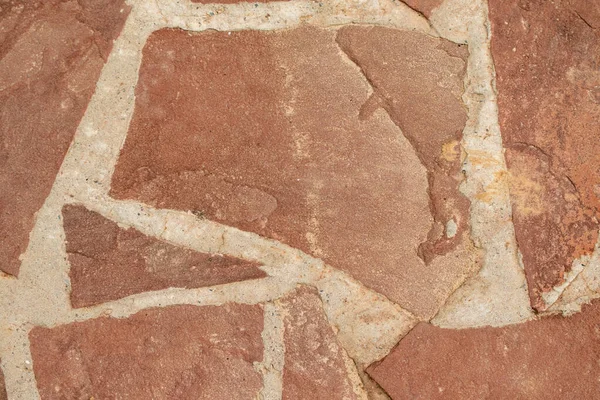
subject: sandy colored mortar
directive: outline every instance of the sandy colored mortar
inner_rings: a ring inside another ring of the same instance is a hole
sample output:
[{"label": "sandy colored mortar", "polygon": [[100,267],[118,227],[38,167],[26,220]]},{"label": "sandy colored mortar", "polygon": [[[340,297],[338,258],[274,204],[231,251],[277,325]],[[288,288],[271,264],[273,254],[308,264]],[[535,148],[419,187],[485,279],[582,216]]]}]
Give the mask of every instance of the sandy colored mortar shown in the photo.
[{"label": "sandy colored mortar", "polygon": [[[126,317],[144,308],[177,304],[217,305],[228,302],[265,303],[264,361],[254,367],[263,374],[262,399],[281,399],[282,374],[285,351],[282,341],[282,311],[276,300],[295,288],[297,284],[308,284],[319,288],[325,312],[348,356],[347,364],[358,395],[367,398],[354,363],[364,366],[383,357],[417,322],[414,316],[345,274],[289,246],[182,212],[156,209],[134,202],[116,201],[108,197],[110,179],[133,112],[134,94],[143,45],[151,32],[164,27],[177,27],[195,31],[214,29],[226,31],[246,29],[270,30],[294,27],[302,23],[329,26],[359,22],[390,26],[444,37],[459,43],[468,43],[470,53],[464,99],[469,115],[462,144],[466,155],[464,170],[467,178],[462,190],[471,200],[472,235],[477,246],[485,251],[484,264],[480,271],[455,290],[432,321],[439,326],[458,328],[488,325],[499,326],[521,322],[532,318],[524,275],[517,253],[508,194],[507,173],[498,123],[493,64],[489,46],[490,35],[485,0],[448,0],[431,15],[432,26],[420,15],[398,1],[371,0],[359,1],[244,3],[229,5],[202,5],[170,0],[131,0],[132,12],[103,70],[95,92],[47,200],[38,214],[22,264],[19,279],[0,277],[0,352],[9,398],[31,400],[39,398],[33,373],[27,333],[33,325],[52,326],[109,314],[115,317]],[[145,293],[83,309],[72,310],[68,298],[70,286],[60,210],[65,203],[80,203],[125,227],[133,227],[148,235],[161,238],[171,243],[205,252],[215,252],[260,262],[270,278],[197,289],[169,289]],[[589,260],[582,260],[571,284],[557,289],[553,311],[577,312],[582,302],[600,295],[600,264],[597,251]]]}]

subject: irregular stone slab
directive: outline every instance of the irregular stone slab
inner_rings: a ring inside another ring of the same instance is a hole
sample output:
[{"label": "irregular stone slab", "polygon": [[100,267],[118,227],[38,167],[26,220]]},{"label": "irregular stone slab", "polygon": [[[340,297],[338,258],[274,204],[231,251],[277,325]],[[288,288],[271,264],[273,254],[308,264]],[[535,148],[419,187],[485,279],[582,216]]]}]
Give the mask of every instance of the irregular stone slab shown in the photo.
[{"label": "irregular stone slab", "polygon": [[198,252],[173,245],[158,239],[147,236],[132,228],[122,229],[117,224],[82,206],[74,205],[66,205],[63,209],[64,227],[66,238],[66,248],[70,264],[71,302],[75,308],[88,306],[125,297],[133,294],[172,287],[185,288],[196,288],[265,277],[266,273],[259,269],[256,263],[217,254],[210,254]]},{"label": "irregular stone slab", "polygon": [[173,399],[177,398],[212,399],[255,399],[262,386],[262,376],[253,369],[253,363],[261,361],[263,352],[261,333],[263,328],[262,306],[229,304],[222,306],[210,306],[200,307],[187,305],[145,310],[125,319],[102,318],[51,328],[36,327],[29,333],[34,370],[41,399],[100,399],[117,398],[140,399]]},{"label": "irregular stone slab", "polygon": [[0,134],[3,144],[0,148],[0,271],[17,276],[20,264],[19,257],[26,249],[35,214],[49,194],[53,181],[94,90],[96,81],[112,46],[112,42],[118,35],[130,10],[123,0],[80,1],[69,0],[60,2],[50,1],[4,2],[0,14]]},{"label": "irregular stone slab", "polygon": [[403,0],[403,2],[413,9],[423,14],[428,18],[430,17],[433,10],[442,4],[445,0]]},{"label": "irregular stone slab", "polygon": [[[377,89],[374,97],[369,82],[338,48],[335,31],[304,27],[293,30],[189,33],[177,30],[163,30],[153,33],[145,48],[136,95],[134,116],[112,180],[111,196],[121,199],[135,199],[157,207],[200,211],[210,219],[287,243],[352,274],[363,283],[424,318],[431,316],[473,267],[469,248],[456,255],[451,250],[468,241],[467,200],[456,190],[460,181],[460,149],[457,142],[466,116],[460,104],[464,66],[464,50],[446,41],[415,33],[383,28],[342,29],[339,42],[359,58],[368,47],[382,49],[380,60],[365,59],[365,68]],[[403,130],[409,141],[393,122],[407,123]],[[449,257],[436,264],[432,260],[438,255]],[[404,88],[388,80],[406,82]],[[415,123],[401,120],[409,114]],[[383,108],[395,113],[393,121]],[[381,70],[376,64],[391,63]],[[427,79],[415,80],[413,73]]]},{"label": "irregular stone slab", "polygon": [[597,240],[600,192],[600,143],[596,133],[600,127],[600,75],[597,66],[600,61],[600,34],[594,27],[598,20],[598,6],[595,2],[562,0],[551,2],[513,0],[489,3],[492,26],[492,51],[496,67],[500,124],[507,153],[507,163],[511,176],[511,196],[515,229],[527,276],[532,306],[539,311],[547,308],[542,295],[564,282],[564,276],[576,258],[591,253]]},{"label": "irregular stone slab", "polygon": [[359,398],[353,390],[352,382],[348,375],[347,361],[354,367],[352,362],[336,339],[336,335],[327,320],[324,314],[321,301],[316,290],[308,287],[301,287],[282,299],[280,303],[284,310],[284,333],[285,363],[283,373],[283,399],[355,399]]},{"label": "irregular stone slab", "polygon": [[0,400],[8,400],[8,398],[5,385],[5,381],[3,373],[1,367],[0,369]]},{"label": "irregular stone slab", "polygon": [[452,399],[536,399],[563,398],[582,399],[595,398],[600,391],[600,301],[584,307],[583,312],[568,318],[556,316],[500,328],[485,328],[456,330],[439,328],[422,322],[412,330],[384,360],[369,367],[368,372],[387,392],[394,399],[431,399],[435,398]]}]

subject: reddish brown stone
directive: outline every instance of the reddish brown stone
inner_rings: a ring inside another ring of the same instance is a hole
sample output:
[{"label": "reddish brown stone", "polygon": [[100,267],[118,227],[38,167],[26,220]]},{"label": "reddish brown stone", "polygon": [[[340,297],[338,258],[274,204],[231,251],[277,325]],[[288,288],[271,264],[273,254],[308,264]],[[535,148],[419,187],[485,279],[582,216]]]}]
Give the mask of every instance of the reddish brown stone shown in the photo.
[{"label": "reddish brown stone", "polygon": [[[429,233],[428,240],[420,245],[419,253],[427,263],[439,254],[445,254],[456,247],[468,234],[470,201],[459,191],[459,185],[462,180],[460,142],[466,121],[466,110],[461,100],[465,62],[468,55],[466,47],[414,33],[405,33],[383,28],[361,27],[347,27],[340,30],[337,40],[341,48],[360,67],[373,88],[376,100],[389,114],[413,146],[428,173],[431,212],[435,221]],[[457,233],[450,238],[446,237],[444,229],[446,222],[453,219],[457,224]]]},{"label": "reddish brown stone", "polygon": [[255,399],[262,386],[262,376],[254,370],[253,363],[262,361],[263,347],[262,343],[263,315],[261,306],[227,304],[223,306],[176,306],[142,311],[126,319],[103,318],[51,328],[36,327],[29,333],[34,370],[41,399],[116,399]]},{"label": "reddish brown stone", "polygon": [[[339,32],[307,27],[287,31],[206,32],[194,34],[176,30],[162,30],[151,35],[145,48],[136,95],[136,106],[130,129],[113,177],[111,195],[120,199],[136,199],[157,207],[202,211],[208,218],[284,242],[322,259],[333,266],[348,271],[363,283],[419,314],[429,317],[463,276],[466,262],[455,256],[456,264],[433,267],[429,262],[438,254],[446,254],[467,237],[468,201],[456,190],[460,181],[460,138],[466,115],[461,102],[464,49],[443,40],[416,33],[383,28],[347,28]],[[339,48],[335,37],[346,51],[361,64],[376,93],[370,97],[370,85]],[[443,224],[454,217],[459,227],[456,237],[445,238]],[[432,223],[432,211],[436,219],[428,239],[425,232]],[[393,121],[400,125],[409,142],[404,139]],[[429,171],[429,189],[425,181],[425,166]],[[382,107],[393,115],[391,120]]]},{"label": "reddish brown stone", "polygon": [[284,317],[284,332],[285,364],[283,374],[283,399],[297,400],[304,399],[343,399],[348,400],[357,398],[348,375],[346,365],[344,360],[345,354],[323,312],[321,301],[315,289],[305,287],[301,287],[280,301],[285,310]]},{"label": "reddish brown stone", "polygon": [[600,302],[584,307],[583,312],[568,318],[556,316],[502,328],[484,328],[457,330],[444,329],[425,323],[418,324],[384,360],[369,367],[368,372],[387,392],[394,399],[529,399],[595,399],[600,391]]},{"label": "reddish brown stone", "polygon": [[188,288],[195,288],[266,277],[265,273],[258,268],[258,264],[223,255],[202,253],[172,245],[166,242],[147,236],[132,228],[128,229],[119,228],[117,224],[82,206],[67,205],[63,209],[64,227],[66,238],[66,248],[70,262],[71,300],[73,307],[83,307],[121,298],[146,291],[164,289],[169,287]]},{"label": "reddish brown stone", "polygon": [[1,367],[0,370],[0,400],[8,400],[8,398],[6,390],[4,377]]},{"label": "reddish brown stone", "polygon": [[[596,242],[600,212],[600,145],[596,132],[600,129],[600,75],[597,70],[600,63],[600,36],[597,30],[600,12],[597,2],[578,0],[543,1],[539,0],[490,1],[490,16],[492,23],[492,50],[496,67],[500,124],[505,145],[508,149],[507,164],[512,177],[517,180],[511,184],[511,197],[513,204],[513,216],[518,244],[523,256],[532,304],[538,311],[545,308],[541,294],[562,283],[565,271],[569,271],[574,259],[592,251]],[[533,188],[537,194],[522,192]]]},{"label": "reddish brown stone", "polygon": [[3,1],[0,11],[0,137],[2,141],[0,150],[0,270],[16,276],[20,267],[19,255],[26,249],[35,214],[47,197],[61,163],[94,90],[96,81],[112,46],[112,42],[118,35],[130,10],[123,0],[45,1]]},{"label": "reddish brown stone", "polygon": [[433,10],[442,4],[444,0],[403,0],[404,4],[405,3],[413,9],[423,14],[428,18],[430,17]]}]

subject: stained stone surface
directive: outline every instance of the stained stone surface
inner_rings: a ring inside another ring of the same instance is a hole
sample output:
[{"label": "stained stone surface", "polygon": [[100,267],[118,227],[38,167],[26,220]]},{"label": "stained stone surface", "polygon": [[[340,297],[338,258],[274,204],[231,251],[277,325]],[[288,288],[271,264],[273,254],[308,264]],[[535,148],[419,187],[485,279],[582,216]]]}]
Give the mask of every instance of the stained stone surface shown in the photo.
[{"label": "stained stone surface", "polygon": [[255,399],[262,385],[262,376],[253,369],[253,363],[262,361],[263,347],[261,336],[263,325],[262,306],[228,304],[223,306],[209,306],[201,307],[186,305],[144,310],[128,318],[120,319],[105,317],[52,328],[35,327],[29,335],[37,384],[42,399],[106,399],[110,398],[153,399],[193,398],[198,399]]},{"label": "stained stone surface", "polygon": [[121,228],[115,223],[79,205],[68,205],[63,208],[63,222],[66,238],[66,248],[70,265],[71,301],[73,307],[85,307],[147,291],[163,289],[171,287],[186,288],[194,288],[260,278],[266,276],[256,263],[217,254],[207,254],[176,246],[163,241],[147,236],[132,228],[126,229]]},{"label": "stained stone surface", "polygon": [[334,332],[323,313],[321,300],[316,290],[308,287],[301,287],[279,301],[284,310],[284,332],[285,364],[283,372],[283,399],[358,399],[357,395],[353,391],[352,383],[348,375],[345,359],[353,365],[338,341]]},{"label": "stained stone surface", "polygon": [[485,399],[547,399],[551,398],[586,399],[595,398],[600,390],[600,302],[596,301],[583,307],[582,313],[567,318],[555,316],[501,328],[483,328],[458,330],[438,328],[427,323],[419,323],[384,360],[369,367],[368,372],[386,391],[394,399]]},{"label": "stained stone surface", "polygon": [[542,294],[563,283],[565,273],[569,271],[574,260],[592,252],[597,239],[600,198],[600,145],[596,133],[600,125],[600,77],[597,66],[600,61],[599,8],[596,2],[563,0],[551,2],[512,0],[489,2],[492,31],[492,49],[497,75],[499,117],[504,143],[507,148],[507,162],[511,177],[511,194],[516,235],[526,272],[532,306],[538,310],[546,309]]},{"label": "stained stone surface", "polygon": [[26,249],[36,213],[47,197],[61,163],[95,88],[96,81],[112,47],[112,43],[119,33],[130,9],[123,0],[45,1],[26,1],[3,1],[0,10],[0,136],[2,143],[0,152],[0,271],[17,276],[20,265],[19,257]]},{"label": "stained stone surface", "polygon": [[[159,208],[172,208],[202,212],[207,218],[289,244],[349,273],[373,289],[421,316],[431,316],[449,293],[474,269],[468,233],[468,200],[459,193],[461,153],[459,142],[466,117],[464,108],[460,105],[466,50],[457,45],[417,33],[381,28],[345,27],[338,32],[309,26],[292,30],[267,32],[256,31],[191,33],[178,30],[163,30],[153,33],[145,48],[136,95],[134,116],[112,180],[111,195],[118,199],[135,199]],[[373,58],[367,49],[378,49]]]}]

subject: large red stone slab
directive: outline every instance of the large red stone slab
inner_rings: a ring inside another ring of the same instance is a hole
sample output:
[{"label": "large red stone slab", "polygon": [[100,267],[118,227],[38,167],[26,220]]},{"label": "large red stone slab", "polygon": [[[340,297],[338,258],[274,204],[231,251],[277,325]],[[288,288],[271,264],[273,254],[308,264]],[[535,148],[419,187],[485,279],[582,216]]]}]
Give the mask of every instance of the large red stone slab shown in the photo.
[{"label": "large red stone slab", "polygon": [[53,181],[94,90],[96,81],[112,46],[112,42],[118,35],[130,10],[123,0],[45,1],[3,1],[0,11],[0,136],[2,143],[0,147],[0,270],[16,276],[20,267],[19,255],[25,251],[36,213],[50,192]]},{"label": "large red stone slab", "polygon": [[199,307],[186,305],[144,310],[126,319],[102,318],[51,328],[36,327],[29,333],[34,370],[40,395],[43,400],[58,399],[255,399],[262,386],[262,376],[253,369],[253,363],[262,361],[263,348],[261,334],[263,327],[263,307],[230,304],[222,306]]},{"label": "large red stone slab", "polygon": [[321,301],[315,288],[301,287],[279,301],[284,309],[284,333],[285,363],[283,373],[283,399],[296,400],[304,399],[309,400],[316,399],[347,400],[359,398],[354,392],[344,359],[350,360],[337,340],[336,335],[324,315]]},{"label": "large red stone slab", "polygon": [[523,257],[532,306],[540,311],[546,308],[541,294],[564,282],[564,274],[571,269],[572,262],[577,258],[592,251],[597,239],[600,193],[600,142],[597,133],[600,128],[600,77],[598,70],[600,59],[600,35],[597,29],[600,14],[598,2],[561,0],[554,1],[528,0],[490,1],[490,17],[492,24],[492,51],[496,68],[500,125],[507,152],[507,162],[511,177],[511,195],[516,236]]},{"label": "large red stone slab", "polygon": [[82,206],[66,205],[63,209],[63,222],[66,238],[66,249],[70,263],[71,301],[73,307],[83,307],[121,298],[138,293],[172,287],[183,288],[196,288],[265,277],[266,273],[259,269],[256,263],[217,254],[202,253],[172,245],[161,240],[147,236],[132,228],[128,229],[120,228],[117,224]]},{"label": "large red stone slab", "polygon": [[501,328],[483,328],[458,330],[444,329],[425,323],[416,326],[384,360],[369,367],[368,372],[387,392],[394,399],[541,399],[597,399],[600,389],[600,301],[590,305],[584,306],[583,312],[568,318],[557,316]]},{"label": "large red stone slab", "polygon": [[[157,207],[201,211],[207,218],[284,242],[348,272],[367,285],[420,315],[430,316],[463,276],[469,262],[454,254],[443,266],[434,266],[431,261],[441,255],[449,254],[461,243],[468,242],[468,202],[457,189],[461,179],[459,142],[466,117],[461,101],[465,50],[456,44],[417,33],[381,28],[345,28],[340,31],[303,27],[295,30],[266,32],[255,31],[190,33],[177,30],[161,30],[151,35],[144,50],[133,119],[112,180],[111,196],[121,199],[135,199]],[[444,226],[451,219],[457,224],[456,234],[448,236]],[[348,58],[358,61],[366,77]]]},{"label": "large red stone slab", "polygon": [[3,373],[1,367],[0,369],[0,400],[8,400],[8,398],[5,385],[5,381]]}]

